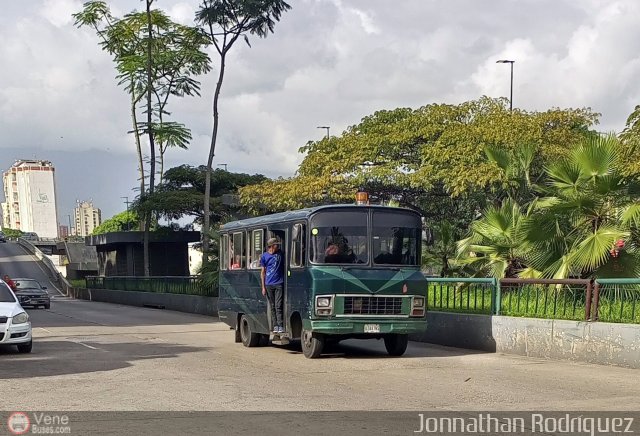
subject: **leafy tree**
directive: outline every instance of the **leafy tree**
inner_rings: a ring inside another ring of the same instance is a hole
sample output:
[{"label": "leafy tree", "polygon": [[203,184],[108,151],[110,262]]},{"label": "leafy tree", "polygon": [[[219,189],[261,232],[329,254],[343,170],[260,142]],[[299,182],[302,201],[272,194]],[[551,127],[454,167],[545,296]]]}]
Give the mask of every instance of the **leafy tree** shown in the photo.
[{"label": "leafy tree", "polygon": [[[165,121],[164,116],[168,115],[167,106],[170,96],[199,95],[200,82],[193,78],[210,70],[210,60],[207,54],[201,49],[209,44],[206,36],[194,28],[174,23],[163,11],[150,9],[153,0],[146,2],[147,9],[143,12],[132,12],[121,18],[113,17],[105,1],[93,0],[85,4],[82,11],[74,15],[77,27],[88,26],[92,27],[100,38],[102,49],[112,55],[116,64],[118,84],[124,87],[131,96],[132,131],[135,135],[138,155],[141,186],[140,193],[145,192],[145,182],[144,165],[139,135],[152,131],[157,139],[161,167],[166,149],[173,146],[184,148],[191,138],[190,133],[183,124]],[[137,106],[146,95],[145,113],[153,115],[154,121],[143,123],[138,122]],[[151,76],[147,69],[151,65]],[[151,35],[149,31],[149,23],[151,23]],[[154,105],[149,112],[149,104]],[[150,82],[153,86],[147,87]],[[149,90],[152,94],[150,99]]]},{"label": "leafy tree", "polygon": [[[135,202],[133,207],[141,213],[155,213],[169,220],[176,220],[185,217],[194,217],[196,222],[200,223],[204,221],[203,199],[206,189],[206,166],[195,167],[187,165],[182,165],[167,170],[163,184],[159,185],[153,194]],[[242,209],[235,198],[239,187],[260,183],[266,180],[265,176],[259,174],[253,175],[234,173],[219,169],[213,172],[210,184],[210,222],[217,223],[228,220],[242,213]]]},{"label": "leafy tree", "polygon": [[[201,50],[210,42],[205,35],[196,29],[174,23],[166,14],[158,10],[152,10],[153,0],[144,0],[146,9],[142,12],[132,12],[120,19],[114,18],[104,0],[92,0],[84,5],[83,11],[74,15],[77,26],[92,26],[101,39],[101,47],[113,56],[118,73],[119,84],[124,86],[131,96],[131,112],[139,163],[141,197],[153,194],[156,183],[156,146],[160,159],[160,180],[164,169],[164,155],[168,147],[186,148],[191,138],[190,131],[182,124],[165,119],[169,114],[167,107],[170,96],[199,95],[200,83],[192,77],[208,72],[210,60],[206,53]],[[149,147],[149,179],[148,190],[145,189],[145,172],[140,142],[142,134],[147,136]],[[145,274],[149,274],[149,261],[148,246],[152,215],[147,215],[144,220],[144,256]],[[146,113],[146,122],[138,122],[137,109]],[[136,107],[144,98],[144,103],[140,108]]]},{"label": "leafy tree", "polygon": [[218,103],[226,70],[226,61],[229,51],[241,36],[250,47],[248,35],[252,34],[263,38],[274,31],[274,26],[284,12],[291,8],[284,0],[203,0],[199,9],[196,14],[196,20],[200,27],[207,35],[219,54],[218,77],[213,99],[213,128],[207,166],[204,198],[203,245],[203,263],[206,259],[206,253],[209,249],[209,237],[210,223],[209,219],[210,203],[210,191],[213,160],[215,153],[219,124],[219,118]]},{"label": "leafy tree", "polygon": [[587,109],[554,109],[543,112],[509,111],[507,100],[484,98],[458,105],[432,104],[416,109],[402,108],[380,111],[366,117],[358,124],[350,127],[339,137],[325,138],[302,147],[299,152],[306,154],[294,178],[268,181],[261,185],[246,187],[240,191],[242,203],[255,210],[270,211],[293,209],[321,203],[353,201],[353,194],[359,186],[368,189],[374,201],[395,199],[402,205],[419,211],[428,219],[438,222],[450,215],[448,208],[433,206],[434,202],[449,206],[456,205],[470,220],[485,207],[485,201],[498,191],[501,184],[509,183],[508,176],[500,171],[497,161],[488,158],[485,150],[491,149],[511,153],[527,145],[533,155],[530,166],[540,172],[545,164],[566,155],[570,145],[591,134],[589,129],[597,122],[598,115]]},{"label": "leafy tree", "polygon": [[636,176],[640,174],[640,105],[637,105],[634,110],[629,116],[624,129],[619,137],[623,146],[622,149],[623,156],[622,169],[623,173],[628,176]]},{"label": "leafy tree", "polygon": [[455,225],[448,221],[441,221],[432,226],[429,233],[433,237],[424,241],[424,246],[422,259],[423,267],[432,268],[438,268],[441,277],[447,277],[451,275],[456,268],[454,264],[457,252],[457,242],[459,235]]},{"label": "leafy tree", "polygon": [[117,232],[133,230],[139,225],[140,218],[137,212],[133,211],[124,211],[103,222],[102,224],[95,228],[92,234],[97,235],[112,232]]},{"label": "leafy tree", "polygon": [[20,230],[17,230],[9,228],[2,228],[2,232],[3,232],[6,238],[10,238],[12,239],[21,237],[24,233]]}]

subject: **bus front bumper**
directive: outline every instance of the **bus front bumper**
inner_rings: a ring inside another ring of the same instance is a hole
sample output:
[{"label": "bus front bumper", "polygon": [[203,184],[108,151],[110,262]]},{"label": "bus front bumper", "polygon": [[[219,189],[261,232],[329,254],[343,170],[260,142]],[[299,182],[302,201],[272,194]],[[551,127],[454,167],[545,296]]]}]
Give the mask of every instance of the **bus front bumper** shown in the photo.
[{"label": "bus front bumper", "polygon": [[410,319],[381,319],[377,318],[365,319],[342,319],[338,318],[315,320],[303,320],[303,329],[317,333],[332,335],[366,335],[370,334],[374,336],[377,334],[404,334],[421,333],[425,331],[427,326],[426,317]]}]

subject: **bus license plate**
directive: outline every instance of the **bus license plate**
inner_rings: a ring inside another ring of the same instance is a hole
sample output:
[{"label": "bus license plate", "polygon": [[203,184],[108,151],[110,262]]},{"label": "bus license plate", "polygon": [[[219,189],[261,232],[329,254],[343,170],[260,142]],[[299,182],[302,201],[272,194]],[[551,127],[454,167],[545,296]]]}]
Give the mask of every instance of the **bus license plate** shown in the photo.
[{"label": "bus license plate", "polygon": [[364,327],[364,333],[379,333],[380,331],[380,325],[378,324],[365,324]]}]

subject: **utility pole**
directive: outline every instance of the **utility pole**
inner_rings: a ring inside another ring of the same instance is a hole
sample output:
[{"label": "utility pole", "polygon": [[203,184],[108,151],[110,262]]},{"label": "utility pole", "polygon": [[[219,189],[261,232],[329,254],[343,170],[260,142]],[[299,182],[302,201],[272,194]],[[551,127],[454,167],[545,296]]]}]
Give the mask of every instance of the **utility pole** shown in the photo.
[{"label": "utility pole", "polygon": [[225,163],[221,164],[216,165],[219,167],[224,167],[224,171],[227,172],[228,172],[227,168],[227,164]]}]

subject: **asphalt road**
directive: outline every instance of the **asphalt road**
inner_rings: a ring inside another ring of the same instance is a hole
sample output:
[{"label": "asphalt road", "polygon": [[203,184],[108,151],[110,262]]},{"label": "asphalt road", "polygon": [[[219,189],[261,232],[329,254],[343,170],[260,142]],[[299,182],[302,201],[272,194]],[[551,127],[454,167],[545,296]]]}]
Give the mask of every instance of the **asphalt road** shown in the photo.
[{"label": "asphalt road", "polygon": [[[55,297],[50,310],[30,310],[34,332],[34,349],[30,355],[20,355],[12,348],[0,349],[0,409],[79,411],[245,411],[488,410],[640,410],[640,378],[637,370],[613,367],[542,360],[413,343],[403,358],[388,357],[381,341],[348,341],[336,346],[328,355],[316,360],[306,360],[295,346],[247,348],[233,342],[233,334],[227,326],[210,317],[153,309],[114,305]],[[18,246],[0,245],[0,273],[46,279],[44,272]]]}]

